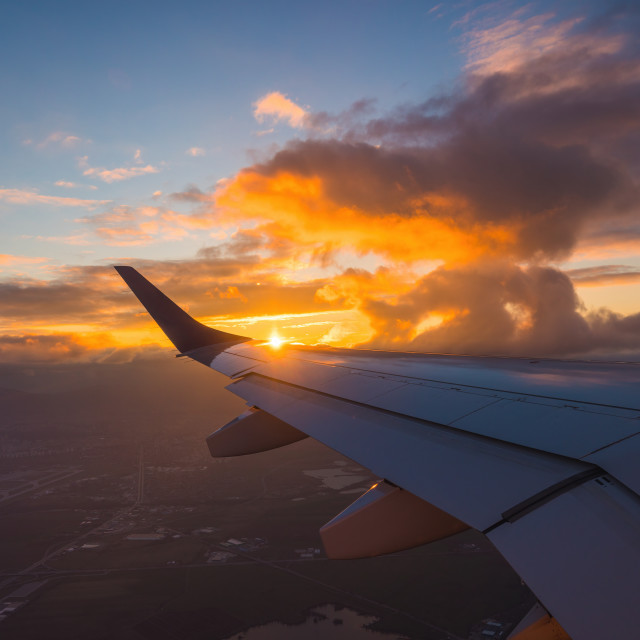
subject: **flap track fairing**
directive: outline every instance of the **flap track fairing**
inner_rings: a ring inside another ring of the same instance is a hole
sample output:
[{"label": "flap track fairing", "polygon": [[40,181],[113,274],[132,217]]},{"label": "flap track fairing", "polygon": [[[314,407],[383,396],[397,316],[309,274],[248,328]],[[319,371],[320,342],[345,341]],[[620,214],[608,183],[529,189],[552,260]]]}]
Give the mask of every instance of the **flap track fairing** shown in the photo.
[{"label": "flap track fairing", "polygon": [[409,492],[382,480],[319,530],[328,558],[345,559],[370,557],[399,551],[442,539],[469,528],[466,524]]},{"label": "flap track fairing", "polygon": [[231,457],[261,452],[281,447],[302,439],[308,436],[285,422],[257,408],[253,407],[213,433],[206,439],[212,457]]}]

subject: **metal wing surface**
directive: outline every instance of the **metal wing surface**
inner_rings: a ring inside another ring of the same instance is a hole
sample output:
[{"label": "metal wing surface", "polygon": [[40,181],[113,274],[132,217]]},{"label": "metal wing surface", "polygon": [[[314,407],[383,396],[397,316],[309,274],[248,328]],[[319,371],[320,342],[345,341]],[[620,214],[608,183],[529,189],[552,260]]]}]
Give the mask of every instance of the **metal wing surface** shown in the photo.
[{"label": "metal wing surface", "polygon": [[[264,449],[294,441],[306,434],[354,460],[385,480],[385,506],[398,487],[420,500],[393,511],[400,523],[402,508],[414,510],[424,541],[452,533],[465,525],[484,532],[573,639],[636,638],[640,595],[640,365],[633,364],[433,355],[271,345],[191,324],[176,312],[177,307],[131,267],[116,268],[181,352],[232,378],[228,389],[245,400],[253,411],[210,436],[212,454],[225,437],[223,450],[242,454],[245,441],[273,432],[272,445],[265,441]],[[373,498],[367,494],[344,512],[351,527],[334,526],[332,531],[357,531],[358,512],[363,522],[371,520]],[[445,527],[427,531],[436,513],[450,519]],[[423,500],[431,510],[425,520],[417,515]],[[411,527],[411,517],[397,529]],[[269,417],[260,427],[260,415]]]}]

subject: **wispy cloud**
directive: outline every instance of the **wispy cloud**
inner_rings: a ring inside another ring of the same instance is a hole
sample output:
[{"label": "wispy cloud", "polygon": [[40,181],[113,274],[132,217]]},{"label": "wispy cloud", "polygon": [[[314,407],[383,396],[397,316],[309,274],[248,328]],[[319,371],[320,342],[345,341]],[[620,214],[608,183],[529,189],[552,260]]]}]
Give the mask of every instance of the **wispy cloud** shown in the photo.
[{"label": "wispy cloud", "polygon": [[[107,183],[117,182],[148,174],[154,174],[160,172],[159,168],[150,164],[143,166],[137,165],[120,167],[112,169],[107,169],[103,167],[89,167],[88,156],[84,156],[79,159],[79,166],[83,171],[83,175],[91,177],[95,177]],[[134,161],[140,161],[139,149],[134,157]]]},{"label": "wispy cloud", "polygon": [[[83,142],[90,142],[90,140],[86,140],[76,135],[62,131],[54,131],[39,142],[35,144],[35,148],[42,149],[48,147],[58,147],[66,149],[71,149]],[[22,144],[29,145],[34,144],[33,139],[25,139]]]},{"label": "wispy cloud", "polygon": [[70,181],[59,180],[54,183],[56,186],[70,189],[83,188],[93,190],[97,190],[98,188],[97,186],[88,184],[82,184]]},{"label": "wispy cloud", "polygon": [[76,221],[90,226],[94,234],[103,242],[111,246],[135,246],[146,245],[157,242],[176,241],[181,240],[189,236],[189,229],[209,229],[213,224],[210,216],[203,218],[196,215],[186,215],[161,207],[146,206],[134,207],[120,205],[102,213],[77,219]]},{"label": "wispy cloud", "polygon": [[281,92],[276,91],[267,94],[258,99],[254,104],[254,116],[258,122],[262,123],[267,119],[277,122],[284,121],[294,128],[303,128],[308,114],[307,111],[298,105]]},{"label": "wispy cloud", "polygon": [[640,267],[624,265],[600,265],[598,266],[581,268],[569,270],[564,272],[569,276],[576,286],[598,286],[621,285],[640,282]]},{"label": "wispy cloud", "polygon": [[205,155],[206,154],[205,149],[204,149],[200,147],[190,147],[185,153],[190,156],[195,157],[200,157]]},{"label": "wispy cloud", "polygon": [[59,243],[67,245],[80,246],[84,246],[92,244],[89,238],[88,234],[71,234],[63,236],[44,236],[40,235],[36,236],[26,235],[20,236],[24,239],[34,240],[51,243]]},{"label": "wispy cloud", "polygon": [[55,206],[85,207],[91,209],[95,208],[96,206],[108,204],[111,200],[96,200],[57,196],[43,195],[33,191],[28,191],[17,189],[0,189],[0,201],[4,201],[13,204],[25,205],[32,204],[39,204]]},{"label": "wispy cloud", "polygon": [[32,257],[22,256],[7,254],[0,254],[0,266],[16,266],[32,264],[37,264],[42,263],[47,261],[48,259],[44,257]]}]

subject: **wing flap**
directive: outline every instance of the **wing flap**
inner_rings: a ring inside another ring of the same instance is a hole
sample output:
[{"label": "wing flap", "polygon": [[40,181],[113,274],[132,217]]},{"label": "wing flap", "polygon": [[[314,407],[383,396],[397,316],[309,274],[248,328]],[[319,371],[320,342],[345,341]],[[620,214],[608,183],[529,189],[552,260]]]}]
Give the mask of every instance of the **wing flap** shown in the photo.
[{"label": "wing flap", "polygon": [[636,638],[638,619],[637,607],[640,600],[640,501],[636,495],[614,480],[605,476],[580,484],[513,522],[505,522],[487,534],[491,540],[547,608],[560,622],[571,637],[582,640],[601,640],[605,638]]}]

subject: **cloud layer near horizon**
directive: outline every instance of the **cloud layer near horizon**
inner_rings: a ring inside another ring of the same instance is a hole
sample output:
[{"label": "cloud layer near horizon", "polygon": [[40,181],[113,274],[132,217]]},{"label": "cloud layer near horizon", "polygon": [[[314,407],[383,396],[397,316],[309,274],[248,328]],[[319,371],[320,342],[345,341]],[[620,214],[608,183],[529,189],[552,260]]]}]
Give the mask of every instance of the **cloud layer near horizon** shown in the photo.
[{"label": "cloud layer near horizon", "polygon": [[[214,298],[216,314],[232,317],[354,309],[369,322],[372,332],[360,332],[360,340],[374,347],[435,351],[565,356],[640,350],[640,315],[624,317],[605,310],[587,313],[578,299],[572,280],[552,265],[578,251],[595,257],[637,252],[640,245],[640,51],[633,35],[637,17],[612,13],[595,20],[554,21],[553,16],[514,17],[467,31],[464,42],[470,64],[455,91],[375,117],[373,102],[364,99],[339,115],[306,111],[276,91],[255,104],[256,116],[283,120],[310,133],[310,138],[295,140],[206,193],[193,186],[170,198],[196,208],[190,215],[156,207],[118,207],[81,220],[110,244],[138,244],[158,236],[178,238],[189,229],[241,228],[225,242],[202,250],[192,261],[138,263],[153,281],[168,288],[198,316],[210,315]],[[51,285],[16,279],[0,286],[4,315],[16,336],[18,318],[32,318],[34,328],[65,308],[66,323],[96,323],[155,343],[158,335],[108,268],[67,268]],[[635,270],[609,266],[569,274],[579,285],[637,279]],[[383,268],[343,270],[337,257],[347,252],[374,259]],[[323,337],[340,344],[350,340],[345,332],[327,330]]]}]

